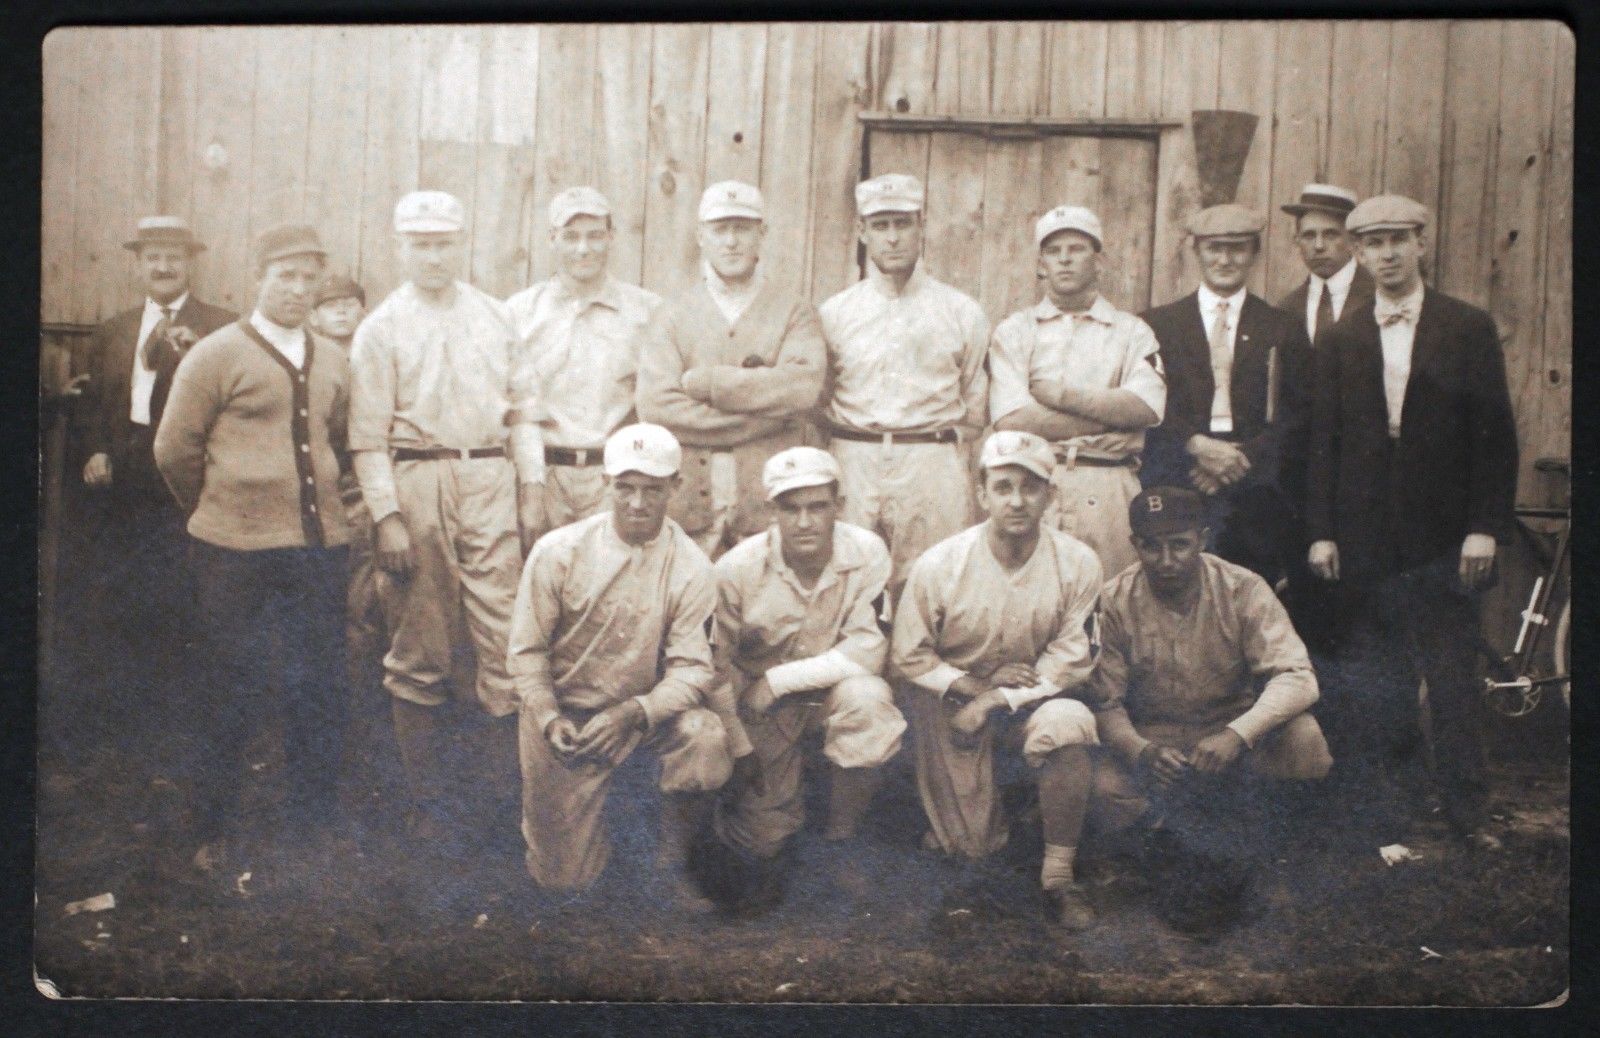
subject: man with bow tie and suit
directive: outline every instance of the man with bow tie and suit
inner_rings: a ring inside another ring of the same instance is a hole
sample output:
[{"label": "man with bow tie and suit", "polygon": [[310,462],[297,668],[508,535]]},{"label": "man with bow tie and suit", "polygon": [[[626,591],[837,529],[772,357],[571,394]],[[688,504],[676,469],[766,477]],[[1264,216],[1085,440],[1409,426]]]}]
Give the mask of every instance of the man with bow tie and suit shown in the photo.
[{"label": "man with bow tie and suit", "polygon": [[1260,255],[1264,216],[1243,206],[1231,203],[1206,208],[1192,216],[1188,227],[1203,281],[1194,293],[1141,315],[1156,335],[1167,376],[1168,394],[1164,423],[1148,432],[1144,485],[1188,485],[1207,495],[1216,555],[1257,572],[1272,586],[1285,577],[1303,546],[1297,537],[1297,488],[1304,458],[1310,345],[1299,322],[1246,289],[1246,281]]},{"label": "man with bow tie and suit", "polygon": [[157,471],[152,446],[175,370],[191,344],[238,318],[233,312],[197,300],[190,290],[191,263],[204,246],[181,217],[161,215],[144,217],[125,247],[136,254],[139,276],[147,294],[142,304],[120,313],[99,326],[91,339],[86,387],[81,409],[82,437],[88,456],[83,472],[84,484],[104,494],[106,528],[100,539],[103,601],[97,611],[108,642],[98,643],[96,658],[121,664],[107,679],[118,686],[112,693],[135,709],[134,716],[153,717],[148,708],[163,696],[143,687],[177,672],[173,655],[191,632],[187,609],[188,582],[182,574],[186,551],[185,516]]},{"label": "man with bow tie and suit", "polygon": [[1346,218],[1361,263],[1375,278],[1376,300],[1348,310],[1318,341],[1307,484],[1308,565],[1320,578],[1345,584],[1360,603],[1339,668],[1350,675],[1328,705],[1343,715],[1329,729],[1346,736],[1355,790],[1372,835],[1385,844],[1402,834],[1420,793],[1399,783],[1423,770],[1417,720],[1417,675],[1425,679],[1432,726],[1436,785],[1447,822],[1469,847],[1495,851],[1501,842],[1489,829],[1481,705],[1474,670],[1479,634],[1479,592],[1493,582],[1497,543],[1510,537],[1519,453],[1502,352],[1491,315],[1423,284],[1420,265],[1427,248],[1428,209],[1403,195],[1381,195],[1362,202]]}]

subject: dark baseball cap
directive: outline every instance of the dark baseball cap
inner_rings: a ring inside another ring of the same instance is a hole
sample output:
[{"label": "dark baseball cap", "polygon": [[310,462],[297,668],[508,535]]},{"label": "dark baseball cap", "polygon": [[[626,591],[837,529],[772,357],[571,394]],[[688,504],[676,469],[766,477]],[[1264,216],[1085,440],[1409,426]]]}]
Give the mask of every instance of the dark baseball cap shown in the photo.
[{"label": "dark baseball cap", "polygon": [[1209,523],[1204,498],[1197,491],[1184,487],[1167,485],[1146,488],[1132,500],[1129,507],[1129,522],[1133,533],[1144,536],[1156,536],[1203,528]]}]

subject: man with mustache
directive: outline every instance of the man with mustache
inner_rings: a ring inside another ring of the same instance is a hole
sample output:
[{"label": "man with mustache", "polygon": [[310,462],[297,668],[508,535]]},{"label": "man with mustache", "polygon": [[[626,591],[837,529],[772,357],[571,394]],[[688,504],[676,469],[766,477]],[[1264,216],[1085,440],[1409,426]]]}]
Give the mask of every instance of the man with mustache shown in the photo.
[{"label": "man with mustache", "polygon": [[763,464],[779,451],[801,444],[806,415],[817,403],[823,387],[826,348],[815,311],[809,302],[772,279],[759,261],[764,230],[762,196],[756,187],[735,180],[708,186],[700,201],[697,235],[702,261],[700,282],[665,306],[640,357],[637,404],[640,419],[669,427],[684,446],[683,490],[674,498],[674,517],[711,558],[764,528],[766,517],[761,484]]},{"label": "man with mustache", "polygon": [[313,228],[285,224],[264,231],[254,247],[258,297],[250,318],[224,327],[196,344],[180,366],[154,444],[154,458],[188,520],[205,654],[203,668],[184,699],[199,766],[196,819],[201,845],[193,861],[203,870],[232,877],[249,862],[229,853],[229,837],[247,834],[235,803],[247,766],[245,751],[255,733],[282,718],[288,818],[293,837],[314,837],[332,819],[345,714],[343,616],[349,534],[337,489],[345,455],[349,368],[343,351],[305,328],[327,256]]},{"label": "man with mustache", "polygon": [[1146,485],[1190,485],[1207,496],[1218,556],[1251,568],[1273,586],[1286,577],[1299,553],[1297,491],[1301,488],[1308,407],[1310,345],[1298,321],[1246,290],[1247,279],[1260,255],[1264,216],[1243,206],[1231,203],[1201,209],[1187,225],[1203,281],[1194,293],[1142,315],[1159,340],[1169,395],[1163,423],[1148,434],[1147,465],[1142,474]]},{"label": "man with mustache", "polygon": [[640,350],[661,299],[654,293],[611,276],[607,267],[615,230],[609,201],[592,187],[577,186],[560,191],[547,206],[548,235],[557,268],[553,276],[508,298],[506,305],[534,375],[546,415],[543,430],[546,475],[539,501],[534,537],[602,511],[607,506],[601,460],[605,439],[632,416]]},{"label": "man with mustache", "polygon": [[613,772],[641,745],[659,756],[664,806],[657,862],[683,907],[704,911],[710,904],[692,890],[685,873],[689,842],[704,823],[710,805],[703,794],[724,785],[732,769],[724,723],[706,705],[715,683],[709,638],[715,595],[710,563],[691,538],[667,515],[670,498],[678,488],[681,447],[665,427],[642,423],[619,428],[605,443],[603,464],[612,508],[551,532],[536,543],[522,572],[511,629],[508,659],[517,684],[526,868],[541,889],[584,892],[605,868],[610,848],[600,826]]},{"label": "man with mustache", "polygon": [[1025,431],[998,431],[985,440],[981,453],[978,498],[987,520],[933,546],[914,563],[896,612],[891,651],[914,739],[917,785],[930,826],[924,848],[973,860],[993,855],[1009,841],[1009,827],[1001,806],[996,770],[998,749],[1022,757],[1037,779],[1044,848],[1041,879],[1049,921],[1064,930],[1090,926],[1095,914],[1073,873],[1091,780],[1090,747],[1098,742],[1093,714],[1082,702],[1064,695],[1086,680],[1094,667],[1094,615],[1102,581],[1096,553],[1070,535],[1041,522],[1051,498],[1055,451],[1048,441]]}]

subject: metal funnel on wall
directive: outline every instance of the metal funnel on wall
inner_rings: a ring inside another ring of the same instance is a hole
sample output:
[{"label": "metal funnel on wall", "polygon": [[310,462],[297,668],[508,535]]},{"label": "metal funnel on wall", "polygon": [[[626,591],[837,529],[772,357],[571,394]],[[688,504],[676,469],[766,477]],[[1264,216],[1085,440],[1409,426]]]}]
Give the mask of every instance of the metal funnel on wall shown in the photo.
[{"label": "metal funnel on wall", "polygon": [[1191,112],[1191,123],[1202,208],[1234,201],[1247,157],[1251,148],[1258,119],[1256,115],[1246,112],[1226,110],[1205,110]]}]

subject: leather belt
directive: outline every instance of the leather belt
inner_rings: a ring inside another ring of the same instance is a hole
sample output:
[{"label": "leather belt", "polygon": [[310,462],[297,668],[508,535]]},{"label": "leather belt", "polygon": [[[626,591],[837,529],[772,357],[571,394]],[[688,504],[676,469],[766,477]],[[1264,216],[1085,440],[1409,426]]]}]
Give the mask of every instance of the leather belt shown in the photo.
[{"label": "leather belt", "polygon": [[1135,454],[1119,459],[1114,459],[1085,455],[1078,453],[1077,447],[1056,445],[1055,450],[1057,460],[1069,468],[1082,467],[1100,467],[1109,468],[1122,467],[1139,468],[1140,456]]},{"label": "leather belt", "polygon": [[505,457],[505,450],[502,446],[465,449],[440,447],[430,448],[409,448],[403,447],[395,449],[394,458],[398,461],[427,460],[444,460],[448,459],[459,460]]},{"label": "leather belt", "polygon": [[890,432],[875,433],[835,426],[831,426],[830,433],[833,438],[859,442],[881,443],[887,446],[895,443],[910,444],[937,443],[959,443],[959,433],[954,427],[931,432],[908,432],[904,433]]},{"label": "leather belt", "polygon": [[547,464],[576,467],[589,467],[603,464],[603,448],[573,449],[547,445],[544,449],[544,458]]}]

